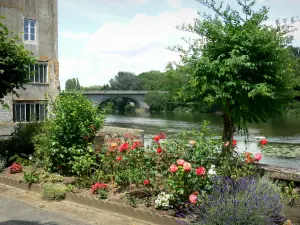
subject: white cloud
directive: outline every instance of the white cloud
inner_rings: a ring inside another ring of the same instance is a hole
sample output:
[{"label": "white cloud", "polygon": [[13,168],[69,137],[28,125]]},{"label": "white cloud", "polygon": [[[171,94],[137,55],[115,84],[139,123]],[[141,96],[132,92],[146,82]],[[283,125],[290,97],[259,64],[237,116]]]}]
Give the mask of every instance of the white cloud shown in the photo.
[{"label": "white cloud", "polygon": [[167,0],[168,4],[169,4],[174,8],[179,8],[181,5],[181,0]]},{"label": "white cloud", "polygon": [[[150,16],[143,14],[138,14],[130,22],[107,23],[102,26],[93,34],[92,33],[79,55],[73,58],[66,58],[60,59],[61,77],[61,86],[64,87],[65,81],[70,78],[74,77],[78,77],[81,84],[85,86],[100,84],[105,84],[116,75],[118,71],[130,71],[137,74],[145,71],[154,70],[164,70],[166,65],[170,61],[179,61],[179,55],[166,49],[167,46],[171,46],[182,43],[181,38],[192,34],[177,30],[176,26],[184,23],[192,23],[197,16],[197,11],[189,8],[184,8],[176,12],[166,12],[156,16]],[[83,34],[76,34],[72,33],[67,35],[64,33],[66,37],[84,37]]]}]

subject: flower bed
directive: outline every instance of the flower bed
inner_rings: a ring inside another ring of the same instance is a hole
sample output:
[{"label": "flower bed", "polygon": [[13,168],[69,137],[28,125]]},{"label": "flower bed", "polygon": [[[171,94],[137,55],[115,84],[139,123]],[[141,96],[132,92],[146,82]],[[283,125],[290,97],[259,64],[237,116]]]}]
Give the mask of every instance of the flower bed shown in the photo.
[{"label": "flower bed", "polygon": [[[235,152],[237,141],[223,143],[219,140],[215,140],[204,124],[200,132],[190,132],[183,134],[174,140],[168,141],[165,134],[161,133],[153,137],[153,143],[145,148],[136,134],[114,135],[106,137],[105,141],[101,146],[89,147],[84,151],[74,149],[74,161],[69,164],[59,164],[58,160],[45,157],[48,163],[42,168],[38,154],[32,159],[29,167],[13,164],[3,175],[32,183],[46,184],[47,188],[43,195],[45,199],[62,199],[66,192],[71,192],[90,197],[142,209],[164,215],[189,218],[189,214],[198,215],[197,220],[202,221],[204,213],[202,211],[200,218],[197,210],[205,206],[205,199],[216,197],[213,191],[217,186],[216,178],[222,179],[229,176],[233,183],[245,179],[255,179],[255,184],[260,182],[256,165],[262,157],[261,153],[252,154],[247,152],[241,155]],[[271,219],[278,218],[278,224],[283,224],[283,218],[280,199],[278,197],[277,206]],[[273,196],[277,190],[268,180],[270,188],[269,193],[264,193],[267,198]],[[48,185],[50,183],[63,183],[65,188],[61,186]],[[264,138],[259,144],[263,146],[268,142]],[[248,186],[241,190],[246,196]],[[229,154],[224,155],[224,147]],[[232,192],[235,186],[231,186]],[[51,171],[51,173],[44,172]]]}]

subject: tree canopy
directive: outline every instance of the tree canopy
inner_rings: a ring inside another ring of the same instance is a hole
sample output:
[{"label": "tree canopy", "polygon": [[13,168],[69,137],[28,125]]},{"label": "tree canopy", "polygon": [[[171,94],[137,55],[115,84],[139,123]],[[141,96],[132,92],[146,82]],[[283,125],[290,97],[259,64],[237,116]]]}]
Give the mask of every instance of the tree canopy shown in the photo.
[{"label": "tree canopy", "polygon": [[219,104],[223,112],[224,122],[223,141],[232,141],[235,126],[246,129],[247,123],[263,121],[281,112],[286,101],[291,98],[291,85],[292,73],[290,53],[287,47],[291,42],[292,38],[289,34],[292,30],[286,20],[282,25],[277,21],[276,26],[266,25],[269,9],[265,7],[256,10],[255,1],[251,0],[236,0],[240,8],[234,9],[230,5],[224,6],[222,2],[219,6],[214,0],[197,0],[203,5],[212,10],[214,14],[202,14],[202,18],[196,19],[194,24],[181,26],[181,29],[197,34],[198,38],[191,42],[189,50],[178,47],[174,49],[182,53],[182,61],[183,65],[190,68],[192,78],[181,92],[181,96],[187,100],[198,98],[206,105]]},{"label": "tree canopy", "polygon": [[16,94],[16,90],[24,86],[22,85],[29,81],[30,73],[29,66],[35,63],[36,61],[31,52],[25,49],[23,44],[18,44],[19,37],[8,30],[7,26],[2,21],[3,17],[0,17],[0,101],[6,95],[11,92]]},{"label": "tree canopy", "polygon": [[140,88],[140,83],[137,76],[134,74],[130,72],[121,72],[123,71],[119,72],[118,73],[114,78],[109,81],[111,91],[112,90],[139,90]]},{"label": "tree canopy", "polygon": [[73,79],[68,79],[65,84],[65,90],[68,91],[77,91],[81,89],[81,88],[78,78],[71,78]]}]

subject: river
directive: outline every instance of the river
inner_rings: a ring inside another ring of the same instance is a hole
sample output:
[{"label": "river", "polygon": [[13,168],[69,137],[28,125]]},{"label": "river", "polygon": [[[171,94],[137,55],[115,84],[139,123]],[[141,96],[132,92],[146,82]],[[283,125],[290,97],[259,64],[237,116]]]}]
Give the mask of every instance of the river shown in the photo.
[{"label": "river", "polygon": [[[262,163],[300,169],[300,117],[283,117],[281,118],[273,119],[265,123],[251,124],[248,126],[249,136],[246,142],[245,137],[238,134],[234,137],[239,141],[237,147],[240,152],[247,151],[254,153],[261,152],[263,155]],[[141,114],[129,115],[108,115],[105,121],[105,125],[140,129],[144,130],[145,144],[149,143],[154,135],[164,131],[170,139],[182,131],[199,130],[201,125],[205,120],[210,122],[209,127],[216,136],[221,135],[222,129],[222,119],[220,115],[214,114],[200,114],[196,115],[183,113],[179,114],[167,113],[169,114],[159,114],[139,113]],[[269,142],[264,148],[260,149],[257,145],[258,141],[257,137],[262,137],[262,136],[266,137]]]}]

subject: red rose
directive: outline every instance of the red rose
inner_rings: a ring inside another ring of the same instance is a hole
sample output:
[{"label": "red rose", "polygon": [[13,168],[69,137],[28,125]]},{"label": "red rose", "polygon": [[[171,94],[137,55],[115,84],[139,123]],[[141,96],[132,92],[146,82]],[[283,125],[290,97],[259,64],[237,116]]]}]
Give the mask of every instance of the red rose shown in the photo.
[{"label": "red rose", "polygon": [[235,146],[237,145],[237,140],[233,139],[232,141],[232,145]]},{"label": "red rose", "polygon": [[146,180],[143,181],[144,186],[145,185],[149,185],[150,183],[150,181],[146,179]]},{"label": "red rose", "polygon": [[263,146],[268,143],[267,139],[265,138],[260,141],[261,145],[263,145]]},{"label": "red rose", "polygon": [[158,154],[162,153],[162,148],[160,147],[157,148],[157,152]]},{"label": "red rose", "polygon": [[160,132],[160,139],[162,139],[162,140],[166,138],[166,134],[165,134],[162,132]]},{"label": "red rose", "polygon": [[116,157],[117,162],[118,161],[121,161],[122,160],[122,156],[120,156]]},{"label": "red rose", "polygon": [[129,146],[127,142],[126,142],[122,144],[121,144],[119,148],[120,153],[121,152],[127,150]]},{"label": "red rose", "polygon": [[195,171],[198,176],[204,176],[206,173],[206,169],[203,167],[198,167]]},{"label": "red rose", "polygon": [[161,137],[157,135],[153,137],[153,139],[155,142],[159,142],[160,138]]}]

